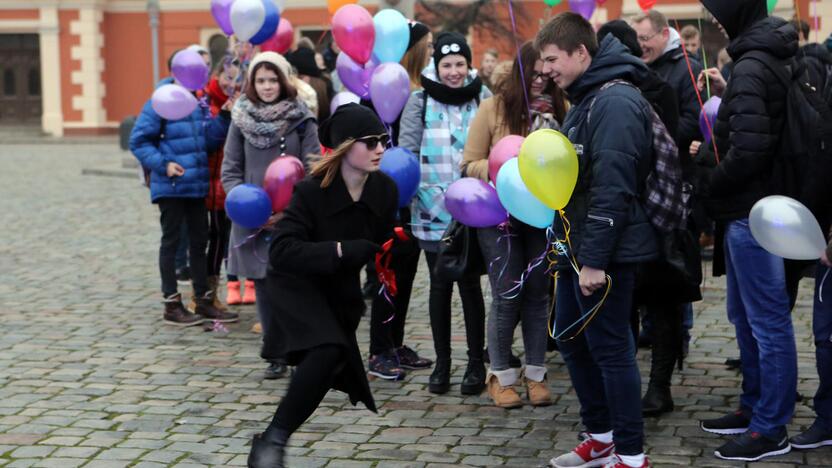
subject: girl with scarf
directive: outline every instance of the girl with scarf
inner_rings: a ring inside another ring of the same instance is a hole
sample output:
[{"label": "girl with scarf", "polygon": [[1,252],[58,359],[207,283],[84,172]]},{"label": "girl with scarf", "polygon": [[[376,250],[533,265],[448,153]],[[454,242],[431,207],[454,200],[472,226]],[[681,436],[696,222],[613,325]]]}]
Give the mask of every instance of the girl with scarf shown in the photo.
[{"label": "girl with scarf", "polygon": [[346,392],[353,404],[360,401],[371,411],[376,412],[376,406],[370,391],[355,333],[365,308],[360,281],[360,269],[381,250],[380,245],[393,237],[398,195],[395,183],[378,170],[388,139],[385,128],[372,110],[357,104],[340,106],[321,127],[318,134],[324,146],[335,150],[314,165],[309,177],[297,184],[290,205],[277,225],[276,236],[269,252],[269,272],[266,291],[274,307],[273,312],[285,338],[287,362],[296,367],[286,394],[283,398],[268,429],[254,438],[248,462],[249,468],[285,467],[284,453],[288,439],[312,414],[330,389]]},{"label": "girl with scarf", "polygon": [[[545,406],[551,404],[551,393],[546,382],[545,356],[547,345],[547,324],[549,312],[549,279],[545,273],[546,265],[538,266],[528,277],[518,292],[511,292],[528,265],[546,249],[547,245],[545,230],[533,227],[511,217],[507,226],[478,229],[478,239],[486,265],[491,265],[489,273],[492,295],[491,309],[488,321],[488,350],[491,368],[487,381],[488,391],[496,406],[510,408],[522,406],[522,401],[514,386],[520,377],[519,370],[509,365],[515,327],[521,322],[526,364],[524,372],[528,398],[533,406]],[[469,175],[489,182],[488,156],[492,147],[505,136],[512,135],[526,136],[532,131],[544,128],[559,129],[566,111],[565,95],[543,72],[543,63],[530,41],[519,50],[522,64],[515,59],[510,74],[496,86],[494,97],[484,100],[471,126],[464,152],[463,170]]]},{"label": "girl with scarf", "polygon": [[[451,220],[451,216],[444,206],[444,195],[449,185],[462,176],[460,165],[469,128],[476,114],[480,102],[492,95],[471,67],[471,51],[463,36],[456,33],[442,33],[436,37],[432,65],[425,68],[421,81],[424,89],[413,93],[405,107],[401,120],[399,143],[419,156],[421,164],[421,183],[412,207],[411,221],[413,232],[425,254],[430,272],[429,311],[437,361],[429,381],[429,389],[432,393],[445,394],[450,388],[451,356],[451,301],[454,283],[439,279],[434,271],[439,243]],[[464,312],[468,350],[468,363],[460,391],[467,395],[479,394],[485,386],[485,370],[483,357],[484,339],[484,305],[479,275],[471,275],[458,282]]]},{"label": "girl with scarf", "polygon": [[[319,153],[316,121],[306,106],[297,97],[297,91],[289,82],[289,63],[281,56],[273,51],[256,55],[250,64],[245,92],[236,103],[232,111],[232,121],[225,147],[225,155],[222,166],[222,183],[226,193],[244,182],[262,186],[267,167],[278,157],[292,155],[306,162],[306,155]],[[260,229],[248,229],[236,224],[232,224],[227,265],[228,273],[254,279],[258,317],[262,325],[264,345],[261,356],[271,364],[266,372],[266,378],[278,378],[286,372],[282,344],[272,313],[274,305],[263,291],[267,267],[268,248],[274,236],[274,225],[281,214],[276,214]]]}]

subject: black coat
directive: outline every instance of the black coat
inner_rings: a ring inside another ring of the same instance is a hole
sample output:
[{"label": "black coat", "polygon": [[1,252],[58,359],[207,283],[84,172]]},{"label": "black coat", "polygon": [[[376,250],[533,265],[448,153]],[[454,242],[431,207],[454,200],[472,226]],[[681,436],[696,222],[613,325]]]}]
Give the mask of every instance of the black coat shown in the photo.
[{"label": "black coat", "polygon": [[799,48],[798,57],[806,66],[808,75],[808,82],[820,92],[826,89],[829,71],[832,70],[832,55],[823,45],[815,43],[811,43]]},{"label": "black coat", "polygon": [[[650,105],[637,89],[631,86],[618,84],[600,92],[604,84],[615,79],[623,79],[633,83],[641,82],[648,73],[648,68],[612,35],[607,35],[601,42],[598,52],[586,72],[565,90],[573,105],[564,119],[563,130],[578,151],[579,171],[577,184],[565,211],[571,225],[571,246],[579,264],[605,270],[610,263],[638,263],[655,259],[658,255],[656,234],[643,208],[639,197],[652,163],[652,126]],[[562,223],[556,220],[555,229],[562,230]]]},{"label": "black coat", "polygon": [[307,178],[296,185],[291,203],[276,228],[276,236],[270,248],[267,291],[275,307],[276,321],[286,342],[287,360],[290,365],[298,364],[307,349],[326,344],[342,345],[347,356],[347,364],[337,377],[333,388],[348,393],[352,404],[362,401],[369,410],[376,411],[356,339],[355,332],[366,307],[361,293],[360,266],[345,266],[337,254],[336,243],[357,239],[367,239],[380,245],[392,237],[398,197],[395,183],[384,174],[377,172],[369,175],[359,202],[353,201],[339,172],[330,187],[320,188],[321,178]]},{"label": "black coat", "polygon": [[[670,85],[676,93],[679,112],[679,123],[675,138],[678,148],[682,154],[687,154],[692,141],[697,140],[701,141],[702,137],[698,123],[701,109],[694,84],[691,77],[691,73],[686,62],[683,48],[681,46],[669,51],[650,64],[650,67]],[[698,77],[702,69],[700,62],[694,57],[689,57],[690,63],[694,78]]]}]

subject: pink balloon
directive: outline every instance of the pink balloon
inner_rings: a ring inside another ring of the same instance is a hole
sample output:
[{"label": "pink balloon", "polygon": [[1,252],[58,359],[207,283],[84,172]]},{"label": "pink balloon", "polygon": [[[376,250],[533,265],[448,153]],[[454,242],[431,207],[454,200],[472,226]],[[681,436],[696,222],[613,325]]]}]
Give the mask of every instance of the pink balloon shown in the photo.
[{"label": "pink balloon", "polygon": [[370,84],[372,76],[378,65],[375,59],[372,58],[366,63],[363,66],[355,62],[352,58],[342,51],[338,56],[336,62],[336,69],[339,77],[343,85],[349,90],[363,99],[370,99]]},{"label": "pink balloon", "polygon": [[525,138],[517,135],[509,135],[499,140],[494,146],[491,151],[488,158],[489,168],[489,177],[492,182],[496,184],[497,176],[500,169],[504,163],[513,158],[518,157],[520,150]]},{"label": "pink balloon", "polygon": [[275,34],[260,45],[262,51],[272,51],[281,54],[285,54],[290,48],[294,39],[294,32],[293,27],[289,20],[281,17]]},{"label": "pink balloon", "polygon": [[410,82],[408,74],[402,65],[395,63],[383,63],[377,67],[373,74],[370,84],[370,95],[376,112],[383,122],[390,124],[396,121],[404,108],[410,95]]},{"label": "pink balloon", "polygon": [[332,34],[339,48],[362,66],[370,60],[375,40],[375,28],[372,17],[366,9],[354,4],[349,4],[340,8],[332,18]]},{"label": "pink balloon", "polygon": [[303,165],[299,159],[293,156],[281,156],[274,160],[268,167],[264,179],[264,188],[266,192],[271,200],[273,212],[282,212],[289,205],[295,184],[305,176],[305,171]]}]

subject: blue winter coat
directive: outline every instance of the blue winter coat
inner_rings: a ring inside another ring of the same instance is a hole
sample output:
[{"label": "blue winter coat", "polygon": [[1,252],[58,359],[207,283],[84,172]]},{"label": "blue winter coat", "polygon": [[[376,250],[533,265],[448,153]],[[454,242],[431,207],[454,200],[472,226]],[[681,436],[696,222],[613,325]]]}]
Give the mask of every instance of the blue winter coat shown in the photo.
[{"label": "blue winter coat", "polygon": [[[653,155],[650,105],[636,88],[620,83],[601,91],[603,84],[616,79],[621,79],[634,83],[640,82],[648,72],[642,61],[634,56],[613,35],[607,35],[603,40],[587,71],[565,90],[573,105],[565,117],[562,127],[564,133],[575,146],[579,161],[579,176],[573,195],[565,209],[567,217],[571,223],[571,246],[579,264],[605,270],[610,263],[639,263],[658,258],[658,246],[655,232],[643,208],[639,197],[650,169]],[[556,219],[555,228],[562,231],[562,223]]]},{"label": "blue winter coat", "polygon": [[[155,111],[148,99],[141,112],[131,133],[129,145],[131,151],[145,169],[150,171],[150,184],[151,198],[154,203],[163,198],[203,198],[208,194],[209,180],[208,153],[216,150],[221,147],[226,137],[230,122],[230,114],[224,111],[212,118],[209,109],[201,105],[188,117],[174,121],[162,119]],[[185,169],[184,175],[176,177],[167,177],[167,166],[169,162],[176,162]]]}]

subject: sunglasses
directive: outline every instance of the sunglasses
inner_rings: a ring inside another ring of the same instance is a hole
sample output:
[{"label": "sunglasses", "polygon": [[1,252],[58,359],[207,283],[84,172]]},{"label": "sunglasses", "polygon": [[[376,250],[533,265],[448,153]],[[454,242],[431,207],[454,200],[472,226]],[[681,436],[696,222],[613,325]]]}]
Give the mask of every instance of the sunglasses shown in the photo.
[{"label": "sunglasses", "polygon": [[355,141],[364,143],[369,150],[375,149],[380,142],[385,148],[389,146],[389,135],[383,134],[384,135],[371,136],[360,138]]}]

